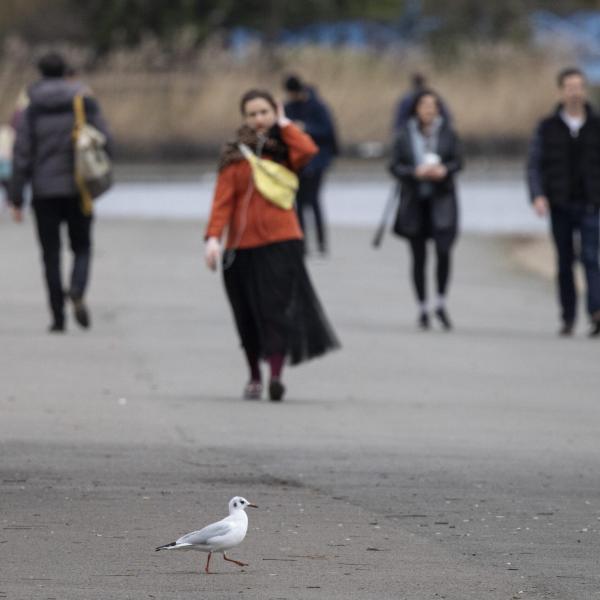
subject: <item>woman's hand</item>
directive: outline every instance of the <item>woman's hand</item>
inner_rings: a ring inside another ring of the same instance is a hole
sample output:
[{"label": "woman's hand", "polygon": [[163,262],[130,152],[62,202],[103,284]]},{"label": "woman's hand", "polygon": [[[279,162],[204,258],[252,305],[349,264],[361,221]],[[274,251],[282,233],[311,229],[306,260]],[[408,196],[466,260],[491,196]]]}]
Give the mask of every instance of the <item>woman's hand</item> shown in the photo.
[{"label": "woman's hand", "polygon": [[447,177],[448,171],[446,167],[442,164],[439,164],[431,166],[430,171],[430,177],[433,181],[437,181],[437,182],[441,181]]},{"label": "woman's hand", "polygon": [[420,180],[425,180],[429,179],[429,175],[431,168],[429,165],[421,164],[416,167],[414,173],[415,177]]},{"label": "woman's hand", "polygon": [[539,195],[534,198],[533,202],[533,206],[534,210],[539,217],[544,217],[548,214],[549,210],[549,203],[547,197],[542,195]]},{"label": "woman's hand", "polygon": [[448,172],[446,167],[442,164],[432,165],[421,164],[415,168],[415,177],[420,180],[431,181],[438,182],[446,178]]},{"label": "woman's hand", "polygon": [[209,237],[205,245],[205,260],[207,267],[214,272],[217,268],[221,253],[221,245],[217,237]]},{"label": "woman's hand", "polygon": [[291,120],[286,117],[284,107],[281,101],[277,101],[277,123],[280,127],[284,127],[290,124]]}]

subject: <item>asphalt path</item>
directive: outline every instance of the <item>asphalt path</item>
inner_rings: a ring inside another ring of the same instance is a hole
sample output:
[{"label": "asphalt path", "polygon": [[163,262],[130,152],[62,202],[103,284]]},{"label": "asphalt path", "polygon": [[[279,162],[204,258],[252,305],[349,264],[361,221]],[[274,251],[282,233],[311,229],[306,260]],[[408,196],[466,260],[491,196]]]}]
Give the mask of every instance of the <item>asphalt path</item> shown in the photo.
[{"label": "asphalt path", "polygon": [[[89,297],[94,327],[86,333],[71,323],[64,336],[49,335],[37,246],[30,221],[19,227],[0,219],[0,339],[0,599],[258,598],[262,599],[359,598],[483,600],[532,599],[581,600],[600,597],[599,368],[599,342],[586,339],[583,318],[575,339],[558,339],[553,283],[520,270],[512,261],[509,239],[467,236],[457,245],[450,305],[455,331],[417,331],[405,244],[389,237],[378,252],[369,247],[370,230],[335,228],[330,259],[309,261],[313,281],[344,346],[340,351],[285,372],[288,393],[283,404],[240,400],[246,373],[219,276],[206,271],[202,262],[202,225],[196,221],[100,220],[97,225],[93,282]],[[214,557],[215,576],[203,574],[204,554],[155,552],[153,548],[225,515],[228,499],[237,493],[260,505],[251,515],[247,539],[229,555],[250,563],[243,569]]]}]

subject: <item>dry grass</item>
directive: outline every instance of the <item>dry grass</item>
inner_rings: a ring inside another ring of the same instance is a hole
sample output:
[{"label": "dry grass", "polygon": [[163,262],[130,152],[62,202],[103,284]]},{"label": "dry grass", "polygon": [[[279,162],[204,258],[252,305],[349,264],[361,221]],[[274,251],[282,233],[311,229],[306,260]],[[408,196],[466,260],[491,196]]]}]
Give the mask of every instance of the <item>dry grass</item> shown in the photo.
[{"label": "dry grass", "polygon": [[[135,51],[114,53],[100,68],[81,74],[96,92],[119,140],[131,147],[145,148],[181,144],[210,148],[218,147],[238,124],[238,97],[249,87],[265,87],[278,92],[283,73],[294,70],[316,85],[333,109],[345,146],[368,141],[388,142],[391,119],[395,104],[407,85],[407,76],[414,70],[423,71],[450,106],[461,134],[473,138],[526,138],[535,121],[551,107],[555,98],[554,78],[556,70],[565,63],[565,55],[545,55],[512,47],[470,46],[454,59],[436,60],[417,52],[398,54],[312,48],[278,50],[270,59],[257,49],[242,58],[212,47],[187,55],[173,66],[167,66],[159,48],[149,44]],[[35,77],[28,49],[13,43],[0,62],[0,118],[7,119],[20,89]],[[72,61],[81,64],[87,58],[84,52],[67,49]]]}]

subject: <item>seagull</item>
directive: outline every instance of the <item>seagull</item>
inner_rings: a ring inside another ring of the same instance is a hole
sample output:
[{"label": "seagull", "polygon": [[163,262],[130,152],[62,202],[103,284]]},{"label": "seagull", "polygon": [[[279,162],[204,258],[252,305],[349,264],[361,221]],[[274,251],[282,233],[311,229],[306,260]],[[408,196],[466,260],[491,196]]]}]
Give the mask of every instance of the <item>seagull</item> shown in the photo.
[{"label": "seagull", "polygon": [[224,560],[235,563],[240,566],[247,566],[247,563],[228,558],[226,551],[240,544],[246,536],[248,525],[248,518],[245,512],[246,507],[259,508],[241,496],[235,496],[228,502],[229,516],[217,522],[211,524],[199,530],[184,535],[174,542],[157,547],[155,551],[166,550],[194,550],[208,553],[205,572],[210,575],[209,565],[213,552],[222,553]]}]

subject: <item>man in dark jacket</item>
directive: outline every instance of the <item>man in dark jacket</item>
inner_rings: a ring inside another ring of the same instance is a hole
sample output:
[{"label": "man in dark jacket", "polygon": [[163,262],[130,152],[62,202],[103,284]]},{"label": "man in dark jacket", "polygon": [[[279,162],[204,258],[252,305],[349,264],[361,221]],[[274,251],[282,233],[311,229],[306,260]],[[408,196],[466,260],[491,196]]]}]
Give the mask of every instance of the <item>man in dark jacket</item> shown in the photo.
[{"label": "man in dark jacket", "polygon": [[297,76],[292,75],[285,78],[284,85],[289,101],[285,104],[285,115],[293,121],[312,137],[319,148],[319,152],[301,172],[296,204],[297,212],[302,229],[306,232],[305,223],[305,211],[311,209],[314,215],[317,237],[318,250],[322,254],[327,254],[327,234],[320,199],[320,191],[325,172],[338,152],[338,147],[334,123],[329,110],[325,104],[318,96],[315,90],[301,81]]},{"label": "man in dark jacket", "polygon": [[[81,83],[65,77],[67,66],[60,54],[52,52],[43,56],[37,64],[42,78],[28,89],[29,104],[19,120],[14,148],[12,179],[10,185],[10,198],[14,220],[21,223],[25,186],[31,182],[33,208],[36,220],[38,236],[42,251],[49,302],[53,318],[50,332],[63,332],[65,327],[64,306],[65,297],[60,266],[61,243],[60,236],[61,223],[66,222],[74,258],[68,295],[73,303],[75,318],[79,325],[87,329],[90,325],[90,316],[84,300],[91,258],[91,235],[92,215],[85,214],[74,174],[74,147],[73,140],[74,118],[74,97],[86,93]],[[84,100],[86,120],[110,139],[108,130],[97,103],[93,98],[86,96]]]},{"label": "man in dark jacket", "polygon": [[587,282],[587,308],[591,322],[590,337],[600,337],[600,279],[599,246],[600,170],[600,119],[588,104],[585,75],[578,69],[570,68],[562,71],[558,77],[561,101],[554,113],[541,121],[536,130],[530,148],[528,166],[528,181],[533,208],[540,217],[550,214],[552,235],[556,249],[558,265],[558,283],[562,322],[560,334],[564,336],[572,335],[576,319],[577,297],[573,271],[574,262],[577,254],[583,265]]}]

